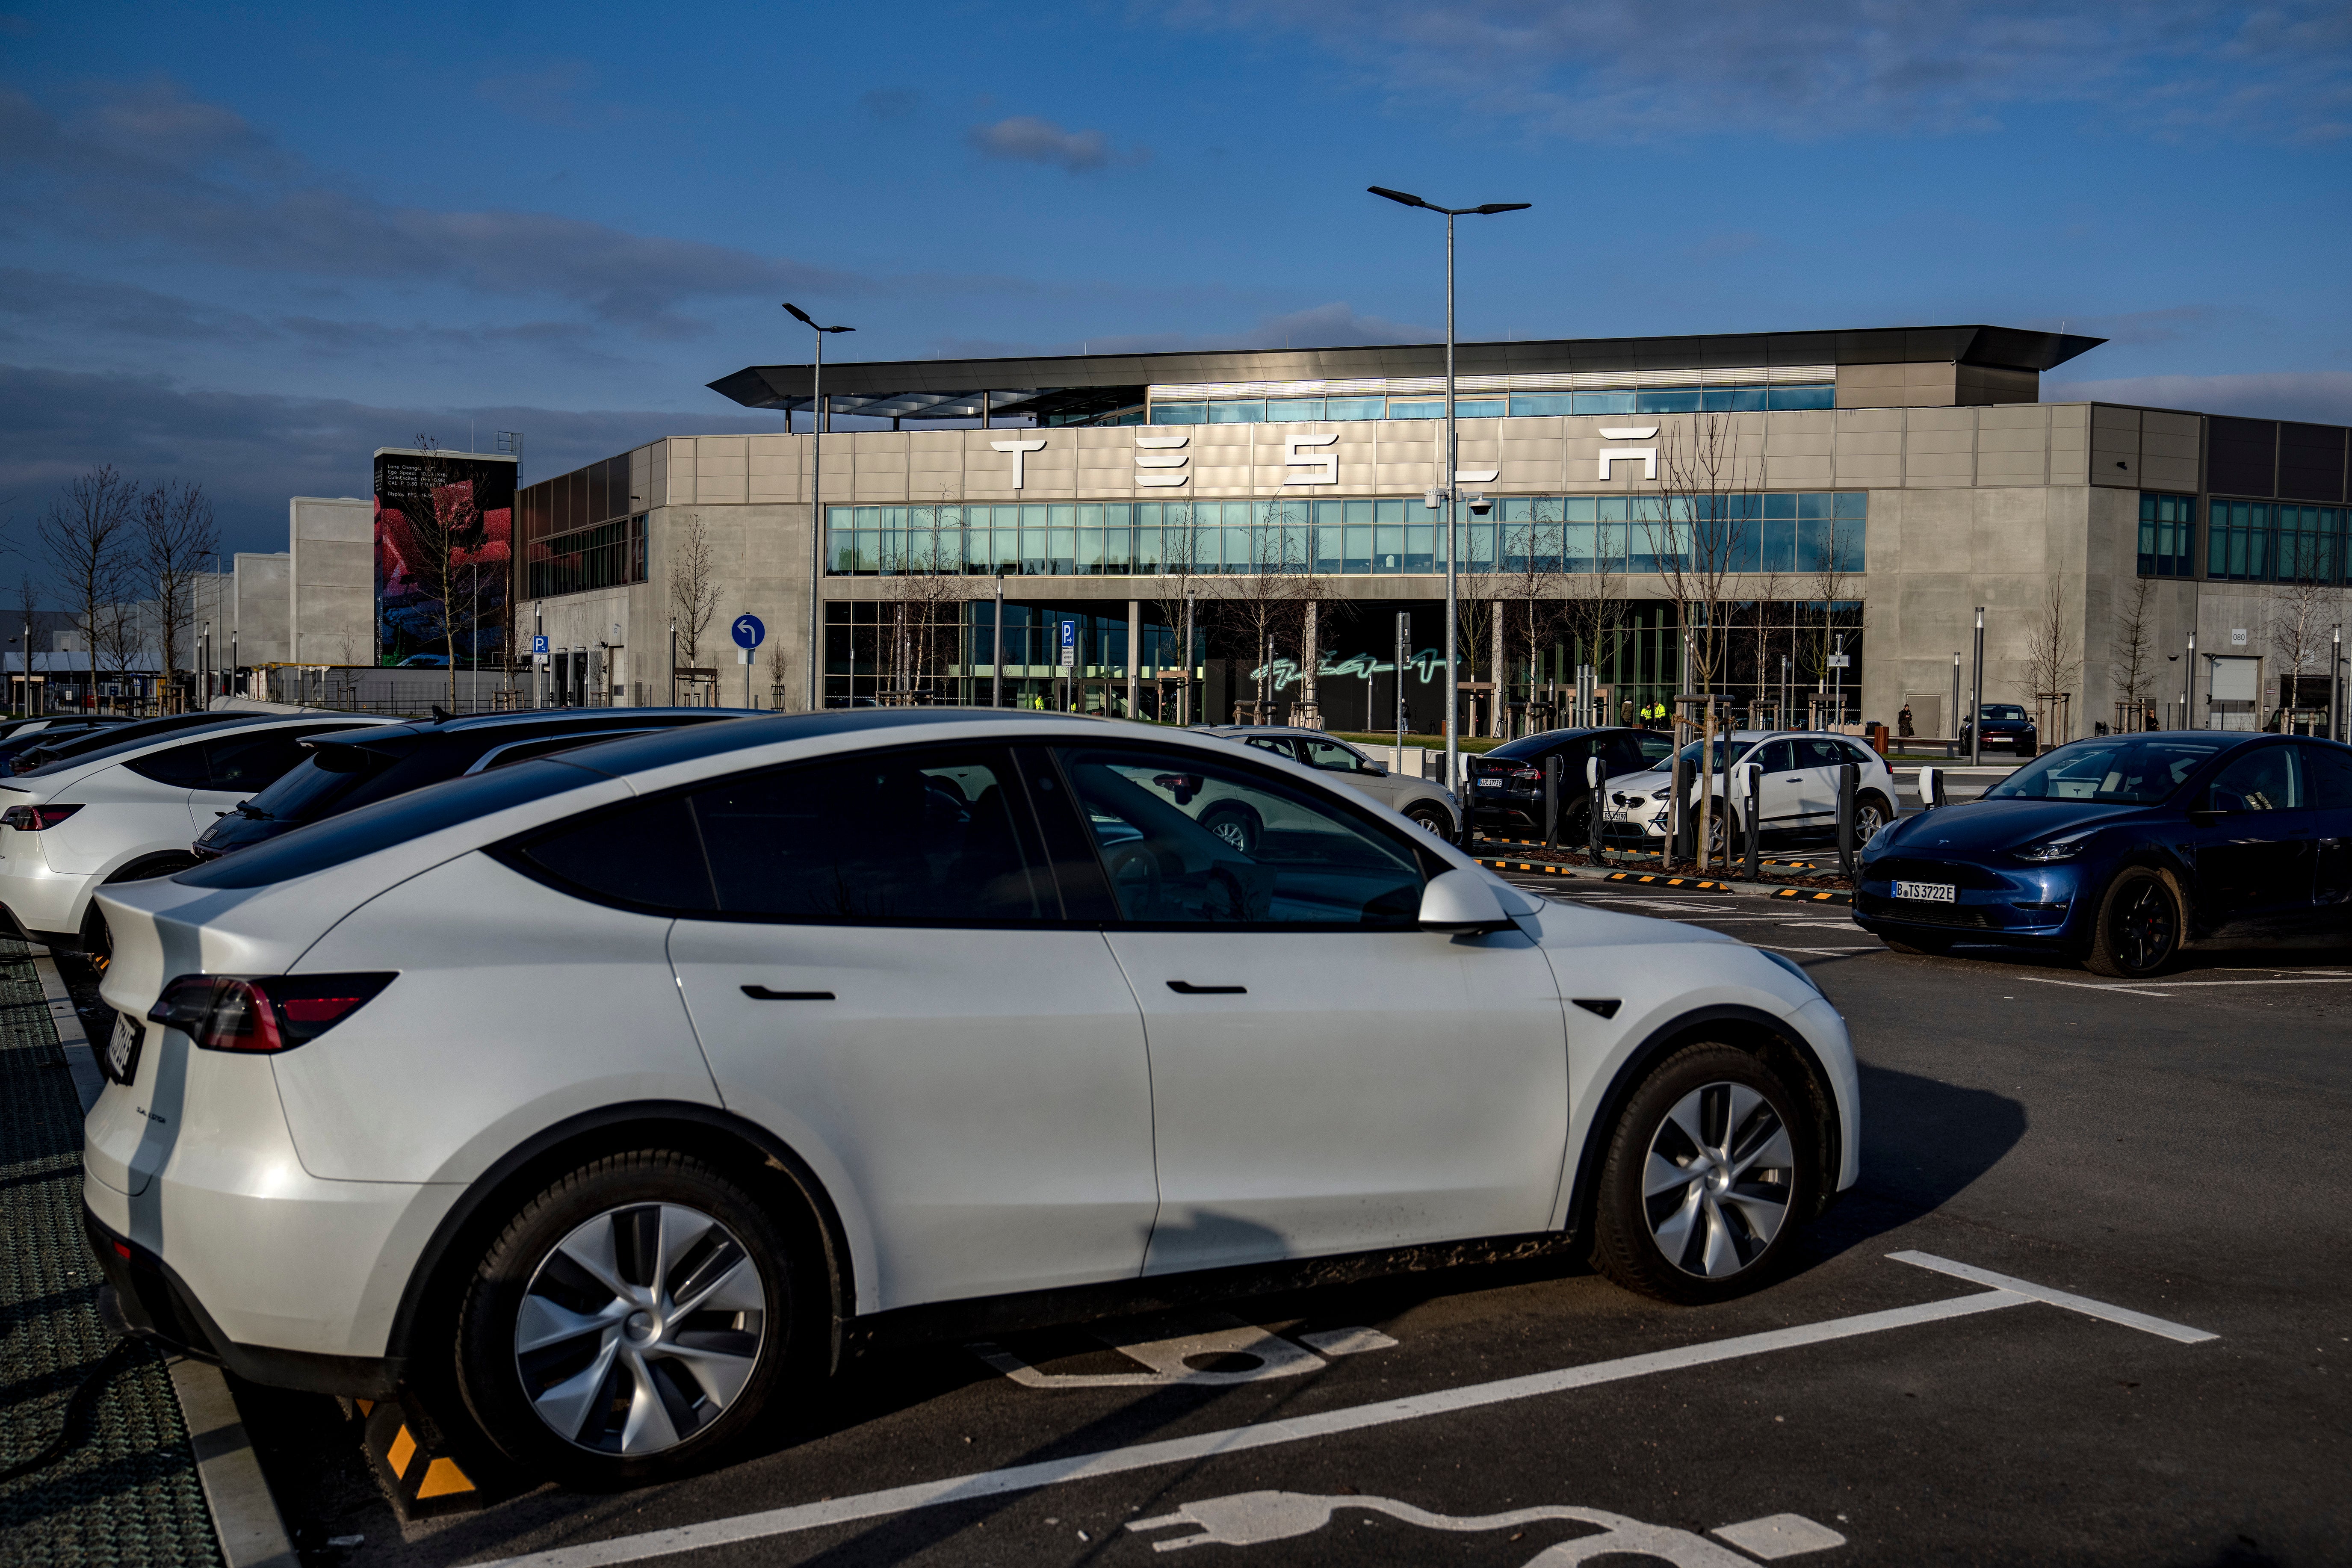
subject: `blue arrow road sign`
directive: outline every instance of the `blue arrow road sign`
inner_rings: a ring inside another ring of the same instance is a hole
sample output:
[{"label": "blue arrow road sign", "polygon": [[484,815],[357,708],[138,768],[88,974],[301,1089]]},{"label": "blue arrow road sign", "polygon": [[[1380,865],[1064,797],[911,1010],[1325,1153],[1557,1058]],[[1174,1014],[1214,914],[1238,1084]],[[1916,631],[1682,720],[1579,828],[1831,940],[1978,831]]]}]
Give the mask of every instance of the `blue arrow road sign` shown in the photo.
[{"label": "blue arrow road sign", "polygon": [[756,648],[762,643],[765,634],[763,623],[757,617],[747,613],[737,617],[731,625],[732,638],[738,647],[747,649]]}]

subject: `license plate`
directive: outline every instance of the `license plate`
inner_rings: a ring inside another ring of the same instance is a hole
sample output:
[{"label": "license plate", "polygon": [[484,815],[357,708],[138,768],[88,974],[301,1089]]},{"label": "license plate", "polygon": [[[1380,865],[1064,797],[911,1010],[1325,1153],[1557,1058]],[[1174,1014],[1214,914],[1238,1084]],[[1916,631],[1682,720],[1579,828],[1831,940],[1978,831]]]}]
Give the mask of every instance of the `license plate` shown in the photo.
[{"label": "license plate", "polygon": [[1894,887],[1896,900],[1944,903],[1956,903],[1956,886],[1949,884],[1902,881],[1897,881]]},{"label": "license plate", "polygon": [[107,1076],[119,1083],[129,1085],[134,1079],[143,1036],[143,1027],[127,1015],[118,1014],[115,1026],[103,1058],[103,1064]]},{"label": "license plate", "polygon": [[1482,779],[1477,781],[1478,787],[1485,790],[1498,790],[1504,787],[1504,781],[1493,779]]}]

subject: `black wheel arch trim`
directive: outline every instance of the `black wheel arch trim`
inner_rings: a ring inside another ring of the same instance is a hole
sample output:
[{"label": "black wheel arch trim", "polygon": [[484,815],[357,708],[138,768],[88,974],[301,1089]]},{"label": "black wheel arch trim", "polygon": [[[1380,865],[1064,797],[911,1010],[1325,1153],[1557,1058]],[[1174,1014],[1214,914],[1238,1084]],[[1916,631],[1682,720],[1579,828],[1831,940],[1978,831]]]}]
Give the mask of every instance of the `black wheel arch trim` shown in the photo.
[{"label": "black wheel arch trim", "polygon": [[454,1282],[447,1270],[467,1255],[462,1243],[487,1243],[490,1226],[503,1224],[492,1200],[559,1173],[570,1151],[583,1144],[614,1149],[636,1143],[636,1131],[657,1140],[663,1130],[687,1127],[731,1137],[795,1188],[813,1215],[825,1255],[831,1329],[827,1366],[839,1364],[846,1322],[855,1315],[856,1293],[853,1255],[835,1201],[811,1166],[790,1146],[767,1130],[721,1108],[682,1101],[643,1101],[604,1107],[551,1124],[509,1151],[473,1181],[438,1224],[410,1272],[387,1341],[385,1358],[399,1364],[412,1361],[415,1339]]},{"label": "black wheel arch trim", "polygon": [[[1762,1009],[1738,1004],[1720,1004],[1682,1014],[1654,1029],[1626,1059],[1603,1091],[1577,1160],[1566,1212],[1566,1228],[1575,1234],[1591,1236],[1592,1206],[1612,1131],[1629,1100],[1662,1060],[1678,1047],[1705,1037],[1747,1049],[1759,1037],[1793,1056],[1804,1070],[1811,1105],[1823,1130],[1820,1191],[1811,1218],[1818,1218],[1838,1196],[1837,1180],[1842,1172],[1843,1129],[1841,1112],[1825,1068],[1802,1034]],[[1710,1026],[1733,1025],[1745,1038],[1706,1036]],[[1769,1049],[1755,1053],[1769,1059]]]}]

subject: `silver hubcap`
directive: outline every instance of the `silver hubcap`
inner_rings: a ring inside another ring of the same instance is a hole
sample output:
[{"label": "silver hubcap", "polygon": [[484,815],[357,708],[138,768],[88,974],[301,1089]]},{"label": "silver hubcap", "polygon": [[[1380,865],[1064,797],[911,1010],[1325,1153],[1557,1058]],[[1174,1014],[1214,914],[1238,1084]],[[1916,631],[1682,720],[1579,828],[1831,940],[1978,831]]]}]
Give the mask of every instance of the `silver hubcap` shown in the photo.
[{"label": "silver hubcap", "polygon": [[514,1350],[522,1387],[541,1418],[563,1439],[592,1451],[634,1458],[661,1452],[692,1437],[730,1408],[748,1382],[765,1346],[768,1306],[757,1269],[738,1238],[709,1215],[679,1205],[642,1205],[612,1210],[576,1227],[541,1262],[524,1295],[515,1327]]},{"label": "silver hubcap", "polygon": [[1881,812],[1874,806],[1862,806],[1856,813],[1855,825],[1855,836],[1858,843],[1867,843],[1885,823]]},{"label": "silver hubcap", "polygon": [[1245,826],[1237,819],[1227,817],[1217,821],[1211,829],[1213,833],[1237,849],[1246,849],[1248,834]]},{"label": "silver hubcap", "polygon": [[1686,1273],[1706,1278],[1727,1278],[1748,1267],[1769,1247],[1786,1218],[1796,1163],[1793,1145],[1780,1115],[1760,1093],[1746,1085],[1720,1081],[1687,1093],[1668,1113],[1652,1140],[1643,1184],[1645,1215],[1653,1237],[1670,1262]]}]

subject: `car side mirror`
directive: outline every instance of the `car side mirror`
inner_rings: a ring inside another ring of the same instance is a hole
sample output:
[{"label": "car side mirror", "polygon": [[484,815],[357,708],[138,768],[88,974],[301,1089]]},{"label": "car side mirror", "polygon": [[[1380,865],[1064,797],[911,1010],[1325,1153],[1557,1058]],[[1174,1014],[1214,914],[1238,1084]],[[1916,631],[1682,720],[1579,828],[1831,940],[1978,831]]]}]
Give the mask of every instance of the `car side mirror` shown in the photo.
[{"label": "car side mirror", "polygon": [[1508,928],[1513,923],[1493,885],[1481,873],[1467,869],[1456,869],[1438,874],[1425,885],[1417,921],[1425,930],[1459,933],[1482,933]]},{"label": "car side mirror", "polygon": [[1386,776],[1391,770],[1387,763],[1372,759],[1365,759],[1362,763],[1362,770],[1374,775]]}]

